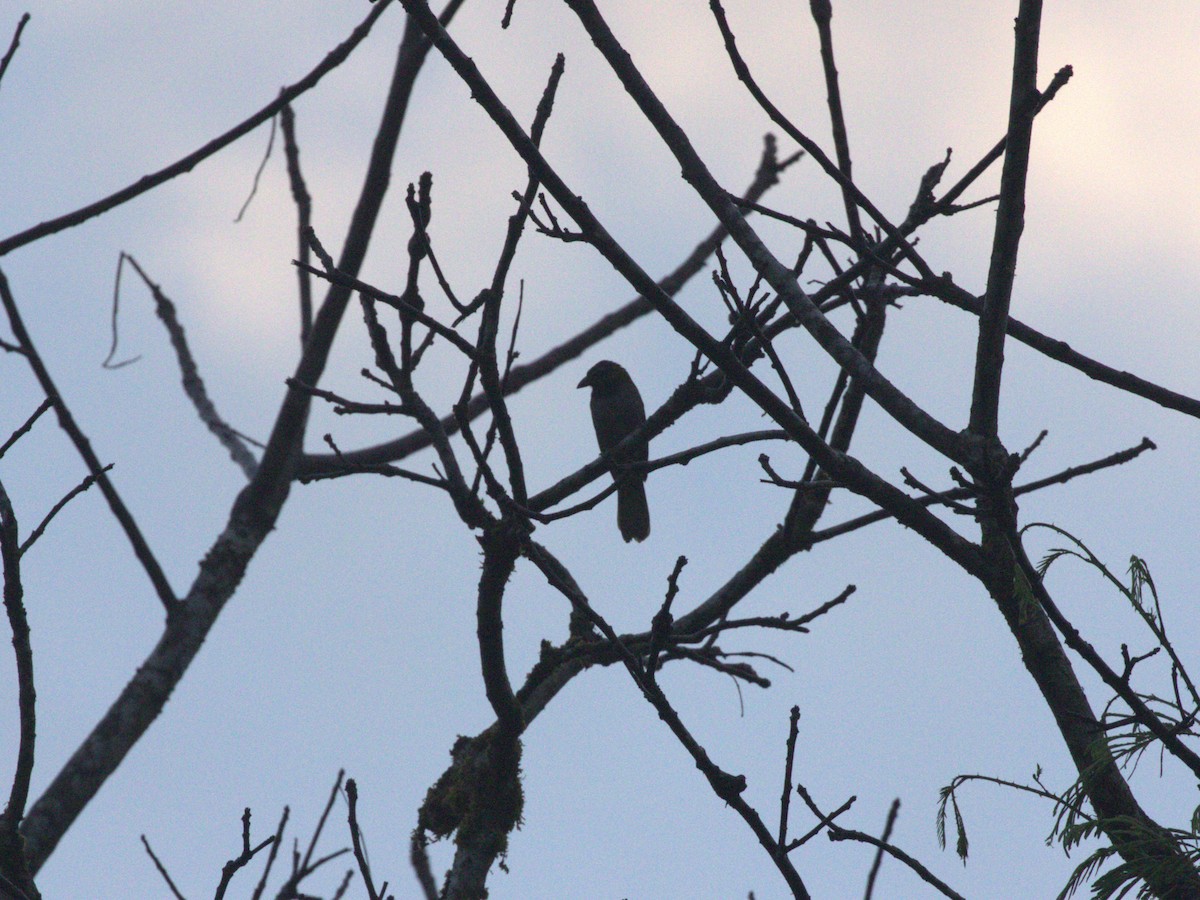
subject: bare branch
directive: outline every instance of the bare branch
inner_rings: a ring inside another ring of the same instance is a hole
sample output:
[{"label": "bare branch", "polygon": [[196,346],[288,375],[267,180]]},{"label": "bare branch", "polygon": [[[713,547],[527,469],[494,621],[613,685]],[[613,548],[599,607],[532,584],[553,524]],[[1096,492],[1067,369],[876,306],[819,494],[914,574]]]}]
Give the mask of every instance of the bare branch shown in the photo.
[{"label": "bare branch", "polygon": [[[654,310],[648,299],[640,296],[627,302],[617,310],[602,317],[569,340],[527,363],[514,366],[505,381],[504,392],[508,396],[552,373],[624,327]],[[719,224],[674,270],[656,284],[667,296],[674,296],[698,272],[726,236],[725,228]],[[361,450],[346,452],[346,459],[364,462],[385,462],[400,459],[429,446],[429,436],[422,430],[417,430],[394,441]],[[777,183],[781,172],[796,161],[797,155],[777,161],[774,140],[769,134],[764,143],[764,151],[757,174],[744,195],[748,202],[756,199]],[[334,461],[327,455],[310,454],[301,461],[301,473],[317,471]],[[488,409],[488,400],[482,392],[470,398],[466,414],[472,420]],[[442,427],[450,434],[458,429],[456,417],[450,414],[441,420]]]},{"label": "bare branch", "polygon": [[47,399],[53,403],[59,422],[102,491],[110,509],[125,533],[138,559],[150,580],[162,605],[169,613],[178,602],[165,574],[128,509],[105,473],[88,440],[79,427],[52,379],[25,327],[4,273],[0,270],[0,302],[4,306],[12,330]]},{"label": "bare branch", "polygon": [[374,300],[382,302],[399,310],[424,325],[451,343],[471,360],[476,356],[476,348],[450,328],[427,315],[409,302],[406,298],[383,291],[337,270],[322,270],[295,260],[293,265],[333,284],[354,290]]},{"label": "bare branch", "polygon": [[[53,519],[73,498],[89,489],[96,480],[93,476],[88,475],[57,502],[46,515],[37,527],[33,529],[20,548],[22,556],[43,533]],[[114,467],[110,464],[102,468],[102,472],[108,472]]]},{"label": "bare branch", "polygon": [[5,73],[19,46],[21,34],[28,23],[30,19],[30,14],[26,12],[20,18],[15,30],[8,49],[2,59],[0,59],[0,80],[2,80]]},{"label": "bare branch", "polygon": [[[280,111],[280,121],[284,144],[290,188],[297,211],[297,257],[302,265],[308,265],[310,249],[306,236],[312,228],[312,201],[300,166],[299,147],[295,129],[295,116],[290,104],[285,104]],[[300,322],[300,341],[302,348],[311,332],[313,315],[312,284],[307,272],[298,266],[297,270]]]},{"label": "bare branch", "polygon": [[896,797],[891,805],[885,825],[869,874],[864,896],[864,900],[871,900],[879,870],[881,866],[883,856],[896,821],[901,801]]},{"label": "bare branch", "polygon": [[371,876],[371,864],[367,862],[366,852],[362,846],[362,831],[359,827],[359,787],[352,778],[348,778],[346,782],[347,819],[350,830],[350,839],[354,846],[354,859],[358,860],[359,870],[362,875],[362,881],[366,885],[368,898],[372,900],[382,900]]},{"label": "bare branch", "polygon": [[178,319],[174,305],[157,283],[153,282],[131,254],[122,253],[121,257],[129,261],[150,291],[154,300],[156,312],[168,333],[182,377],[184,391],[194,407],[200,419],[217,438],[249,480],[254,476],[258,463],[237,432],[220,416],[207,392],[197,364],[188,345],[186,334]]},{"label": "bare branch", "polygon": [[79,209],[25,230],[0,241],[0,258],[20,247],[60,231],[73,227],[125,203],[192,169],[201,162],[274,117],[282,107],[312,88],[327,74],[347,59],[352,51],[364,40],[391,0],[381,0],[343,42],[335,48],[304,78],[282,91],[277,99],[231,129],[180,160],[100,200]]},{"label": "bare branch", "polygon": [[17,678],[19,734],[14,774],[8,800],[0,819],[0,874],[17,889],[36,897],[38,893],[28,866],[18,828],[24,814],[33,767],[36,737],[36,698],[30,630],[23,598],[18,523],[8,494],[0,482],[0,561],[3,565],[3,601],[12,636]]},{"label": "bare branch", "polygon": [[144,848],[153,861],[155,866],[166,882],[176,900],[187,900],[184,896],[177,888],[163,864],[156,855],[150,846],[144,833],[141,838]]},{"label": "bare branch", "polygon": [[788,738],[786,743],[784,780],[780,805],[780,820],[777,839],[777,844],[781,847],[787,847],[787,836],[788,818],[792,788],[792,779],[795,749],[798,732],[798,724],[800,716],[800,710],[798,705],[794,705],[791,710]]},{"label": "bare branch", "polygon": [[[271,125],[268,137],[268,142],[258,168],[255,173],[249,193],[234,219],[234,223],[240,223],[257,193],[261,178],[270,159],[273,150],[278,123],[278,116],[271,118]],[[283,106],[280,111],[291,107]]]},{"label": "bare branch", "polygon": [[[838,162],[838,168],[848,184],[852,184],[852,164],[838,80],[838,74],[834,58],[831,26],[832,6],[830,0],[810,0],[810,10],[818,30],[821,58],[824,71],[831,125]],[[843,184],[843,198],[850,234],[856,244],[862,241],[864,235],[855,198],[850,190]]]},{"label": "bare branch", "polygon": [[[1158,449],[1150,438],[1143,438],[1142,442],[1133,447],[1085,464],[1066,468],[1055,474],[1013,488],[1014,497],[1034,492],[1056,484],[1063,484],[1078,477],[1131,461],[1147,450]],[[809,543],[814,545],[876,522],[892,518],[891,513],[881,510],[867,514],[812,533]],[[917,501],[929,505],[970,498],[975,492],[962,487],[923,496]]]},{"label": "bare branch", "polygon": [[[474,99],[480,102],[528,164],[536,166],[546,187],[581,226],[586,225],[595,245],[630,283],[645,294],[676,331],[722,368],[728,378],[807,450],[834,476],[883,507],[896,509],[898,517],[966,569],[977,573],[979,560],[975,547],[852,458],[833,451],[782,401],[759,380],[725,347],[660,290],[635,261],[616,243],[575,193],[558,177],[449,34],[439,26],[421,0],[401,0],[410,14],[431,36],[442,53],[471,88]],[[687,140],[630,63],[590,0],[569,0],[593,39],[682,163],[689,178],[775,290],[804,306],[788,307],[806,317],[805,323],[842,365],[852,368],[853,377],[862,379],[866,391],[908,428],[954,459],[969,458],[960,436],[929,417],[885,379],[834,328],[799,289],[789,269],[780,265],[761,243],[703,165]]]},{"label": "bare branch", "polygon": [[[1167,389],[1128,372],[1115,369],[1074,350],[1068,343],[1048,336],[1009,316],[1004,324],[1009,335],[1051,359],[1066,364],[1093,379],[1193,417],[1200,418],[1200,400]],[[932,296],[977,315],[983,310],[982,301],[964,289],[940,278],[935,285],[923,285]]]},{"label": "bare branch", "polygon": [[1024,224],[1025,190],[1034,115],[1040,95],[1037,89],[1037,57],[1040,32],[1041,0],[1022,0],[1016,22],[1016,39],[1006,147],[987,288],[980,319],[970,420],[970,431],[984,438],[995,439],[998,425],[999,398],[1004,356],[1003,349],[1020,239]]},{"label": "bare branch", "polygon": [[274,844],[275,836],[266,839],[253,848],[250,844],[250,824],[251,816],[249,806],[244,811],[242,819],[243,828],[242,835],[243,848],[239,856],[229,860],[222,868],[222,875],[214,896],[214,900],[223,900],[229,884],[236,873],[251,861],[254,856],[265,848]]},{"label": "bare branch", "polygon": [[[233,503],[226,528],[203,559],[185,601],[171,606],[163,636],[109,709],[28,812],[22,827],[30,869],[36,873],[80,812],[157,717],[244,575],[247,565],[273,528],[288,493],[307,421],[310,396],[292,389],[285,397],[255,476]],[[358,272],[386,189],[394,153],[413,84],[430,47],[418,28],[406,26],[358,207],[353,215],[339,268],[344,273]],[[336,285],[323,302],[294,375],[300,383],[318,384],[351,291]],[[15,305],[0,272],[0,295],[13,320]],[[381,2],[353,37],[360,41],[383,6]],[[461,4],[461,0],[450,0],[441,17],[447,23]],[[56,393],[48,389],[62,420],[70,418]],[[18,243],[7,242],[7,250],[40,236],[29,231]],[[162,597],[172,599],[164,578]],[[85,441],[80,453],[92,454]],[[104,490],[108,479],[97,479]],[[348,53],[352,45],[343,45],[342,52]],[[53,386],[45,375],[43,385]]]},{"label": "bare branch", "polygon": [[53,407],[52,399],[46,398],[22,425],[18,427],[0,447],[0,460],[11,447],[24,435],[29,432],[40,416]]}]

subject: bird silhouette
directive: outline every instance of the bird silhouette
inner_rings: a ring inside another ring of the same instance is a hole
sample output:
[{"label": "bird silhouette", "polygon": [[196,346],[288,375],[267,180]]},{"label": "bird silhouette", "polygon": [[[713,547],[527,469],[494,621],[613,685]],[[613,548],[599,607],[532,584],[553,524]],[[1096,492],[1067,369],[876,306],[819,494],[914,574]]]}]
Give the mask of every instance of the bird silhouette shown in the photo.
[{"label": "bird silhouette", "polygon": [[646,421],[642,398],[632,379],[622,365],[605,359],[592,366],[579,384],[578,388],[591,387],[590,409],[599,447],[602,453],[608,454],[609,469],[619,484],[617,492],[617,517],[619,530],[625,541],[643,541],[650,533],[650,519],[644,484],[646,472],[630,472],[626,467],[628,463],[645,462],[648,458],[648,440],[638,440],[616,452],[608,452]]}]

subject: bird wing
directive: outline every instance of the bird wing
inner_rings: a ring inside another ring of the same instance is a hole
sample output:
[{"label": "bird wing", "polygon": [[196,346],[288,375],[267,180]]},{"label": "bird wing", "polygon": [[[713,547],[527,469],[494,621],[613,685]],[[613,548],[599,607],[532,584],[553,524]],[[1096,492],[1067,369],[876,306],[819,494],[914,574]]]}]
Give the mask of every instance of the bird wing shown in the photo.
[{"label": "bird wing", "polygon": [[[623,388],[608,395],[600,395],[595,391],[591,400],[591,410],[599,447],[602,452],[607,452],[646,421],[643,403],[635,388],[631,390]],[[622,452],[616,462],[631,461],[645,461],[648,457],[648,446],[645,441]]]}]

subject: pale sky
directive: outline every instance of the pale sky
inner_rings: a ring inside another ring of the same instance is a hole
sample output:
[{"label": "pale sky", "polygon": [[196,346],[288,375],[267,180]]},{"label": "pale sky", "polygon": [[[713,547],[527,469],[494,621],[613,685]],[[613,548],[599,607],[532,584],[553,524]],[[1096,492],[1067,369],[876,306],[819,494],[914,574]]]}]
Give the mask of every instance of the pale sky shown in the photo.
[{"label": "pale sky", "polygon": [[[63,840],[37,880],[46,898],[168,897],[138,838],[145,834],[188,898],[212,896],[223,863],[240,849],[240,811],[252,807],[255,838],[265,838],[290,805],[289,837],[306,841],[339,767],[359,781],[361,819],[374,865],[398,898],[416,896],[407,847],[421,798],[446,765],[454,739],[492,723],[479,672],[473,611],[479,549],[442,494],[412,483],[361,477],[295,488],[278,524],[166,709]],[[853,583],[857,594],[805,635],[741,634],[725,648],[773,654],[795,671],[760,662],[771,689],[741,688],[709,671],[675,664],[661,678],[670,699],[720,766],[748,777],[747,800],[776,822],[789,707],[802,707],[796,775],[827,810],[858,796],[843,825],[878,834],[894,797],[903,803],[893,840],[967,897],[1054,896],[1086,852],[1045,847],[1054,812],[1036,800],[977,785],[962,794],[972,853],[966,867],[935,843],[937,790],[963,772],[1027,781],[1037,766],[1057,790],[1072,782],[1071,762],[998,614],[982,590],[911,532],[884,523],[792,559],[740,608],[747,616],[807,612]],[[110,214],[0,259],[40,352],[180,594],[222,526],[243,478],[183,399],[172,352],[144,288],[126,273],[118,355],[139,363],[107,372],[113,275],[120,251],[132,253],[175,302],[214,403],[234,428],[264,440],[298,353],[293,207],[278,145],[244,221],[234,224],[268,140],[265,126],[169,185]],[[1047,3],[1038,81],[1071,63],[1075,76],[1037,121],[1013,315],[1087,353],[1190,396],[1199,392],[1197,287],[1200,17],[1184,3]],[[0,239],[101,197],[181,157],[261,107],[305,73],[367,13],[367,3],[155,4],[75,1],[0,4],[0,45],[27,8],[33,16],[0,89]],[[563,692],[525,735],[525,823],[489,884],[492,898],[782,898],[787,889],[743,822],[723,806],[621,669],[591,670]],[[1001,437],[1016,451],[1050,430],[1024,473],[1031,480],[1153,438],[1160,448],[1129,465],[1022,499],[1022,522],[1050,521],[1081,537],[1118,573],[1134,552],[1149,561],[1178,650],[1197,659],[1195,423],[1010,346]],[[1004,133],[1015,2],[842,2],[834,2],[834,36],[858,184],[894,221],[902,219],[922,174],[953,146],[949,185]],[[503,4],[468,0],[451,30],[521,121],[529,122],[556,52],[566,53],[566,72],[544,144],[549,160],[646,270],[663,275],[713,226],[564,4],[519,0],[511,29],[498,28]],[[23,562],[40,704],[33,801],[108,707],[160,635],[161,606],[95,490],[67,507]],[[648,628],[677,555],[689,556],[676,609],[688,610],[734,573],[781,519],[789,496],[761,482],[753,445],[656,473],[648,483],[654,533],[642,546],[620,543],[612,502],[538,532],[618,631]],[[364,279],[398,290],[406,264],[404,187],[427,169],[434,173],[433,241],[459,295],[473,296],[489,277],[525,169],[442,60],[432,54],[416,91]],[[725,187],[738,192],[750,181],[769,123],[734,79],[706,2],[602,3],[612,26]],[[350,60],[295,105],[302,160],[322,241],[338,248],[358,191],[404,18],[396,6]],[[692,353],[661,321],[648,317],[512,401],[531,486],[543,488],[596,456],[585,396],[574,385],[597,358],[620,360],[655,409],[686,374]],[[591,250],[527,235],[512,273],[526,285],[520,349],[529,360],[633,295]],[[921,297],[892,315],[879,368],[953,429],[966,425],[975,327],[966,315]],[[806,3],[727,2],[729,17],[761,83],[801,128],[831,149],[816,39]],[[48,416],[0,464],[24,533],[85,471]],[[1098,577],[1065,561],[1052,570],[1049,586],[1100,652],[1117,665],[1121,641],[1145,650],[1147,638]],[[505,602],[509,674],[518,680],[536,660],[540,640],[565,638],[566,602],[520,564]],[[986,206],[928,228],[920,246],[934,269],[981,294],[994,212]],[[946,485],[948,467],[870,407],[852,452],[896,484],[903,464],[929,484]],[[819,837],[793,856],[814,898],[861,896],[872,852]],[[1197,801],[1189,778],[1147,757],[1133,785],[1162,825],[1185,826]],[[839,195],[807,159],[764,202],[799,217],[841,222]],[[746,402],[697,411],[652,444],[652,457],[764,423]],[[381,399],[357,374],[370,361],[358,317],[347,315],[324,386],[364,399]],[[0,441],[41,401],[20,358],[0,355]],[[316,405],[307,448],[330,430],[345,449],[410,431],[408,422],[345,420]],[[832,368],[812,343],[795,335],[782,343],[808,406],[819,410]],[[12,654],[0,654],[0,780],[12,773],[18,732]],[[422,388],[440,413],[458,396],[461,374],[449,354],[429,359]],[[705,272],[680,295],[684,307],[715,330],[725,316]],[[876,897],[931,896],[909,871],[885,861]],[[802,471],[804,457],[782,444],[767,450],[780,474]],[[837,493],[825,525],[867,509],[863,500]],[[794,257],[795,235],[766,226],[773,248]],[[347,866],[336,864],[308,888],[329,894]],[[322,846],[347,843],[340,806]],[[258,862],[236,880],[230,896],[249,896]],[[1079,665],[1097,708],[1108,698]],[[813,824],[793,803],[792,834]],[[993,191],[997,168],[966,199]],[[452,848],[436,846],[435,871],[443,871]],[[1039,554],[1056,542],[1033,534]],[[405,461],[428,472],[431,456]]]}]

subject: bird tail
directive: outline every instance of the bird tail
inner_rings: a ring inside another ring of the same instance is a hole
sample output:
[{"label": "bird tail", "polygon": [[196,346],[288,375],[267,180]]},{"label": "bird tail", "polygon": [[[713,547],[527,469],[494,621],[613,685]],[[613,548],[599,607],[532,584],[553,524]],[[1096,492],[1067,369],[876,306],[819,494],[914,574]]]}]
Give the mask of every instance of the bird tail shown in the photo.
[{"label": "bird tail", "polygon": [[650,534],[650,517],[643,479],[630,477],[618,489],[617,507],[618,527],[625,541],[642,541]]}]

